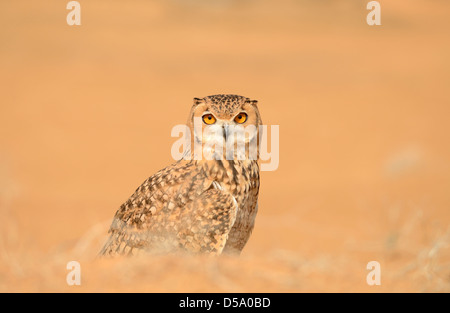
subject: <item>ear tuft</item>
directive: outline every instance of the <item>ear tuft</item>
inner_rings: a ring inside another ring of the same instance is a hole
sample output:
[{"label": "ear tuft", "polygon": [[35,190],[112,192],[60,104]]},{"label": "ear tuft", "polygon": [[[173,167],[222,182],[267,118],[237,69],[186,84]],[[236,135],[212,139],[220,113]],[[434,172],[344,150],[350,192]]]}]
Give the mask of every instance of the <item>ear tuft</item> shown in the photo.
[{"label": "ear tuft", "polygon": [[199,98],[194,98],[193,101],[195,105],[197,105],[205,101],[203,100],[205,99]]}]

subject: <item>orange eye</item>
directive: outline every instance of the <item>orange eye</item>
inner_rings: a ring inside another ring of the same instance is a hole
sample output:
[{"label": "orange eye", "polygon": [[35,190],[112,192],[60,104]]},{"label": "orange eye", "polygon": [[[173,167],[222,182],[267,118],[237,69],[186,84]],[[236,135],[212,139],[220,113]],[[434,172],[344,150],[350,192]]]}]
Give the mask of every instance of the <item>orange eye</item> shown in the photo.
[{"label": "orange eye", "polygon": [[205,114],[202,118],[204,123],[210,125],[215,123],[216,121],[215,117],[211,114]]},{"label": "orange eye", "polygon": [[246,122],[247,118],[247,114],[242,112],[243,113],[238,114],[235,118],[234,121],[239,124],[241,124],[245,122]]}]

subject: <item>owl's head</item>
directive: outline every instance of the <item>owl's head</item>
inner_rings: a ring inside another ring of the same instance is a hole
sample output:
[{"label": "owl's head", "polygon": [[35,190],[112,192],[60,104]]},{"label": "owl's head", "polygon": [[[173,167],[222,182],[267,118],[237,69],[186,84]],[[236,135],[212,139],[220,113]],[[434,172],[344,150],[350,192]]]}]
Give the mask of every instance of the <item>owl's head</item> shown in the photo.
[{"label": "owl's head", "polygon": [[[259,141],[259,127],[262,123],[256,100],[237,95],[228,95],[220,94],[199,98],[194,98],[194,103],[191,110],[188,125],[191,131],[191,144],[196,144],[214,154],[216,158],[222,156],[227,159],[239,157],[241,159],[245,157],[242,155],[237,155],[240,146],[245,145],[246,157],[253,147],[258,149]],[[216,148],[221,145],[224,147],[223,154],[221,149]],[[235,149],[230,149],[232,145]]]}]

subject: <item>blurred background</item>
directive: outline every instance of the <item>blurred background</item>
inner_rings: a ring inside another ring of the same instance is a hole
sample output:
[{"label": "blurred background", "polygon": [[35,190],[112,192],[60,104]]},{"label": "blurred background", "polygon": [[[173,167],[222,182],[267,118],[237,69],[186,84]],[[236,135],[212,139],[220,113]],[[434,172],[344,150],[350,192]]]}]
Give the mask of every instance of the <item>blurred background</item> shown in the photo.
[{"label": "blurred background", "polygon": [[[280,292],[337,291],[392,292],[450,291],[450,41],[450,2],[442,0],[380,1],[382,26],[367,26],[367,1],[259,0],[187,0],[81,1],[81,26],[67,26],[67,1],[2,1],[0,5],[0,291],[167,291]],[[277,172],[262,172],[258,214],[255,230],[241,257],[216,258],[163,256],[131,259],[100,260],[95,258],[116,210],[148,176],[172,162],[170,129],[186,121],[193,98],[220,93],[234,93],[258,100],[264,124],[280,126],[280,163]],[[78,260],[82,268],[82,286],[70,287],[66,284],[66,262]],[[367,286],[367,262],[378,261],[381,266],[381,286]]]}]

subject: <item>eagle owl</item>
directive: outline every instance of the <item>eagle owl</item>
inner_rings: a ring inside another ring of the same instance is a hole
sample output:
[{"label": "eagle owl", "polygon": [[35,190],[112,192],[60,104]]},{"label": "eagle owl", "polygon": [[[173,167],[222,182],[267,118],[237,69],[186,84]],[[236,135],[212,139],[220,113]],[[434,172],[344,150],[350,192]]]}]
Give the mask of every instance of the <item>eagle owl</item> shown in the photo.
[{"label": "eagle owl", "polygon": [[[184,157],[173,164],[161,170],[143,182],[126,202],[122,204],[116,213],[109,231],[110,236],[100,253],[102,255],[133,255],[143,251],[160,253],[178,251],[197,254],[202,253],[218,255],[222,253],[239,254],[247,242],[253,230],[258,207],[257,203],[259,188],[259,126],[262,124],[256,101],[239,95],[214,95],[201,98],[194,98],[187,125],[189,129],[188,144]],[[253,125],[254,132],[245,132],[243,137],[230,136],[229,128],[237,125],[244,126]],[[207,151],[207,145],[214,147],[209,150],[213,157],[208,158],[196,155],[194,147],[201,147],[200,151]],[[218,149],[213,143],[231,142],[235,149]],[[250,157],[251,144],[256,144],[258,152],[255,157]],[[245,150],[236,149],[240,139]],[[207,130],[216,130],[205,136]],[[239,155],[238,151],[246,151]]]}]

